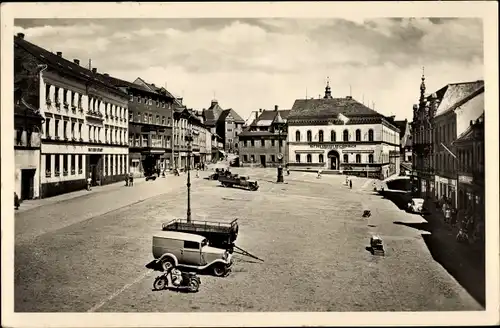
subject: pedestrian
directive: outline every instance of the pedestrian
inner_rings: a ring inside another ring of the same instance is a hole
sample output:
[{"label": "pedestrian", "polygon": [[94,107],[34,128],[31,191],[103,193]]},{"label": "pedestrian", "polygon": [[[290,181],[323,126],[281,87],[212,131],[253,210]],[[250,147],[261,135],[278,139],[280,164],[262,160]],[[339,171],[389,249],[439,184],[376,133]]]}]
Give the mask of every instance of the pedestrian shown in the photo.
[{"label": "pedestrian", "polygon": [[131,172],[129,176],[129,186],[133,186],[134,184],[133,173]]},{"label": "pedestrian", "polygon": [[320,179],[321,177],[321,170],[318,170],[317,177],[317,179]]},{"label": "pedestrian", "polygon": [[349,186],[351,190],[352,188],[352,181],[353,180],[349,179]]},{"label": "pedestrian", "polygon": [[91,190],[92,176],[90,173],[87,179],[87,190],[89,191]]},{"label": "pedestrian", "polygon": [[125,186],[129,186],[129,178],[128,174],[125,174]]},{"label": "pedestrian", "polygon": [[349,178],[347,175],[346,178],[345,185],[348,186],[349,184]]},{"label": "pedestrian", "polygon": [[15,210],[18,210],[20,206],[20,200],[16,192],[14,192],[14,204]]},{"label": "pedestrian", "polygon": [[196,172],[196,178],[199,178],[199,170],[197,167]]},{"label": "pedestrian", "polygon": [[445,211],[445,222],[448,223],[452,220],[450,220],[451,218],[451,211],[450,207],[447,207]]}]

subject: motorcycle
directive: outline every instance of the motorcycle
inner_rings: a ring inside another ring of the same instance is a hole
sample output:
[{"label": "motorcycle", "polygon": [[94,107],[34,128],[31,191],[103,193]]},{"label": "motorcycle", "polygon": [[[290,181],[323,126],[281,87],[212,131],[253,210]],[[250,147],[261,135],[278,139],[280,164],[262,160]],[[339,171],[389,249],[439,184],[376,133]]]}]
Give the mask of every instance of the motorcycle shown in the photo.
[{"label": "motorcycle", "polygon": [[195,273],[189,272],[183,272],[175,268],[173,268],[159,276],[155,278],[153,286],[155,290],[163,290],[169,287],[169,283],[178,290],[186,290],[193,293],[198,292],[201,283],[201,279]]}]

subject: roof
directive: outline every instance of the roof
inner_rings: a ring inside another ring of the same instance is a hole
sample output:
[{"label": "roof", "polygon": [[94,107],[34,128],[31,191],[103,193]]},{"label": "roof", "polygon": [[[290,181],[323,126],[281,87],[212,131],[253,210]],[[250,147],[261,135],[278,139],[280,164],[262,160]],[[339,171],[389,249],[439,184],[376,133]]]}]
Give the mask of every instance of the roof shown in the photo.
[{"label": "roof", "polygon": [[205,118],[205,124],[208,125],[215,125],[221,114],[224,110],[219,105],[217,100],[212,100],[211,105],[209,108],[203,111],[203,114]]},{"label": "roof", "polygon": [[253,121],[250,125],[250,126],[254,126],[261,127],[271,126],[278,112],[280,114],[281,118],[283,118],[286,122],[286,120],[290,114],[291,110],[277,110],[279,111],[271,110],[263,110],[257,118],[257,119]]},{"label": "roof", "polygon": [[379,113],[369,108],[355,100],[349,97],[344,98],[320,99],[298,99],[295,101],[288,118],[289,120],[299,118],[312,118],[335,117],[339,114],[349,117],[352,116],[370,116],[379,117],[384,116]]},{"label": "roof", "polygon": [[406,119],[402,121],[400,119],[399,121],[397,120],[393,122],[394,125],[399,128],[400,132],[400,136],[403,136],[405,134],[407,125],[408,125],[408,121]]},{"label": "roof", "polygon": [[224,121],[230,115],[231,115],[236,123],[242,123],[246,122],[244,120],[234,109],[230,108],[230,109],[223,110],[218,119],[218,121]]},{"label": "roof", "polygon": [[412,139],[410,135],[409,138],[408,137],[404,146],[405,147],[412,147]]},{"label": "roof", "polygon": [[179,240],[183,240],[197,242],[201,243],[205,238],[205,237],[199,235],[193,234],[174,231],[158,231],[154,233],[153,237],[165,238]]},{"label": "roof", "polygon": [[476,92],[482,88],[484,92],[484,80],[479,80],[477,81],[449,84],[440,90],[440,91],[444,89],[444,94],[442,98],[438,96],[440,103],[436,112],[436,116],[444,114],[456,108],[456,104],[460,101],[468,97]]},{"label": "roof", "polygon": [[[244,137],[249,136],[247,137],[254,136],[256,137],[261,136],[270,136],[275,135],[274,133],[267,131],[243,131],[237,136]],[[281,134],[284,135],[286,134]]]},{"label": "roof", "polygon": [[23,38],[18,36],[14,36],[14,44],[29,53],[36,58],[37,61],[44,63],[52,70],[60,72],[67,76],[70,76],[76,79],[82,80],[86,82],[91,82],[116,93],[122,96],[128,96],[125,92],[115,87],[109,85],[102,74],[93,73],[92,71],[71,61],[29,42]]},{"label": "roof", "polygon": [[467,129],[462,133],[459,136],[454,142],[454,144],[459,143],[476,140],[475,139],[474,132],[475,129],[480,128],[482,127],[484,130],[484,111],[473,124],[469,125]]},{"label": "roof", "polygon": [[148,90],[155,93],[166,96],[175,100],[179,104],[177,105],[182,105],[177,99],[176,97],[169,92],[166,88],[162,87],[158,87],[153,84],[148,83],[143,79],[139,76],[134,82],[134,84],[139,85]]}]

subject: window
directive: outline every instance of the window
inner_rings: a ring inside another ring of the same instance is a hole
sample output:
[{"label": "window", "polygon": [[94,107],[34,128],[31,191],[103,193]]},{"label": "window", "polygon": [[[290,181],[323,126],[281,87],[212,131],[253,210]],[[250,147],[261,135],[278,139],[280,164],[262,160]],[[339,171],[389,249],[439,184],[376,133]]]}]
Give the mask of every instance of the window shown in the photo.
[{"label": "window", "polygon": [[301,136],[300,131],[296,131],[295,136],[296,142],[300,142]]},{"label": "window", "polygon": [[279,140],[279,143],[280,147],[283,147],[283,140]]},{"label": "window", "polygon": [[149,123],[153,123],[153,115],[151,114],[149,114]]},{"label": "window", "polygon": [[243,146],[246,147],[247,147],[247,140],[243,141]]},{"label": "window", "polygon": [[312,142],[312,133],[309,129],[309,131],[307,131],[306,138],[307,142]]},{"label": "window", "polygon": [[74,122],[73,122],[71,124],[71,136],[74,140],[75,136],[75,132],[76,128],[75,130],[76,123]]},{"label": "window", "polygon": [[251,162],[255,162],[255,158],[254,155],[251,155]]},{"label": "window", "polygon": [[274,147],[275,145],[275,140],[271,140],[271,146]]},{"label": "window", "polygon": [[296,162],[296,163],[300,163],[301,162],[301,158],[300,154],[296,154],[295,158]]},{"label": "window", "polygon": [[166,121],[165,116],[162,116],[161,124],[164,125],[165,125]]},{"label": "window", "polygon": [[349,141],[349,133],[347,129],[346,128],[343,132],[343,141],[345,142]]},{"label": "window", "polygon": [[53,155],[47,154],[45,156],[45,164],[46,174],[47,176],[51,176],[51,156]]},{"label": "window", "polygon": [[60,172],[60,156],[59,154],[55,154],[54,157],[55,161],[54,162],[55,165],[54,166],[55,176],[59,176]]},{"label": "window", "polygon": [[160,117],[158,114],[156,117],[156,124],[160,124]]},{"label": "window", "polygon": [[134,101],[134,97],[133,94],[130,94],[130,98],[129,101],[132,102]]},{"label": "window", "polygon": [[143,122],[146,123],[148,122],[148,116],[145,112],[143,115]]},{"label": "window", "polygon": [[356,141],[361,141],[361,133],[360,129],[357,129],[355,133]]},{"label": "window", "polygon": [[57,119],[55,119],[55,137],[58,138],[59,136],[59,120]]},{"label": "window", "polygon": [[67,129],[68,125],[68,121],[63,121],[63,135],[65,139],[68,139]]},{"label": "window", "polygon": [[336,135],[335,131],[332,130],[331,133],[330,138],[332,142],[335,142],[336,140]]},{"label": "window", "polygon": [[243,156],[243,161],[246,162],[248,161],[248,156],[246,155]]},{"label": "window", "polygon": [[319,142],[323,142],[324,140],[324,133],[321,129],[319,132]]},{"label": "window", "polygon": [[361,155],[359,154],[357,154],[355,158],[356,162],[357,163],[361,163]]},{"label": "window", "polygon": [[133,121],[133,112],[129,112],[129,121]]},{"label": "window", "polygon": [[261,140],[260,143],[261,141],[261,147],[265,147],[265,140]]},{"label": "window", "polygon": [[152,98],[149,98],[148,103],[150,105],[152,105]]},{"label": "window", "polygon": [[76,155],[70,155],[71,157],[71,174],[74,175],[75,173],[75,167]]},{"label": "window", "polygon": [[82,139],[82,125],[84,124],[80,123],[79,124],[79,138]]},{"label": "window", "polygon": [[325,155],[321,154],[319,156],[319,162],[322,163],[324,162],[324,156]]},{"label": "window", "polygon": [[83,172],[83,155],[78,155],[79,162],[78,165],[78,170],[79,174]]},{"label": "window", "polygon": [[374,159],[373,154],[369,154],[368,157],[368,162],[370,163],[374,163]]},{"label": "window", "polygon": [[50,118],[46,118],[45,123],[45,133],[47,137],[50,137],[51,136],[50,129],[50,123],[51,119]]},{"label": "window", "polygon": [[348,154],[344,154],[343,157],[343,159],[344,163],[348,163]]},{"label": "window", "polygon": [[271,155],[271,162],[275,162],[275,155]]},{"label": "window", "polygon": [[311,154],[307,154],[306,157],[307,164],[308,163],[312,163],[312,155]]},{"label": "window", "polygon": [[59,102],[59,92],[60,88],[59,87],[55,87],[55,100],[56,104],[59,104],[60,100]]},{"label": "window", "polygon": [[254,140],[251,140],[251,146],[254,147],[255,145],[255,144]]},{"label": "window", "polygon": [[137,102],[140,103],[141,103],[141,97],[139,96],[137,96]]},{"label": "window", "polygon": [[371,128],[368,132],[368,141],[374,141],[374,132]]}]

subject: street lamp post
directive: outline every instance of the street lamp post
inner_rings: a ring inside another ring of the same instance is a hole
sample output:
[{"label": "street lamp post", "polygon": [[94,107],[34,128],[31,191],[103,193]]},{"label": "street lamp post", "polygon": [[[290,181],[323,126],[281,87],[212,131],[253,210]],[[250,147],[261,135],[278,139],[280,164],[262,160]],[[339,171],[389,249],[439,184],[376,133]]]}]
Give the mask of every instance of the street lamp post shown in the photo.
[{"label": "street lamp post", "polygon": [[284,182],[283,171],[283,165],[282,167],[283,159],[284,155],[282,154],[281,145],[282,140],[281,137],[282,131],[284,128],[286,123],[278,112],[274,120],[275,125],[278,130],[278,156],[279,164],[277,170],[277,183],[282,183]]},{"label": "street lamp post", "polygon": [[187,174],[187,222],[190,223],[191,221],[191,212],[190,193],[191,182],[190,179],[190,175],[191,163],[190,165],[191,160],[192,144],[193,138],[191,130],[188,135],[185,138],[188,143],[188,153]]}]

